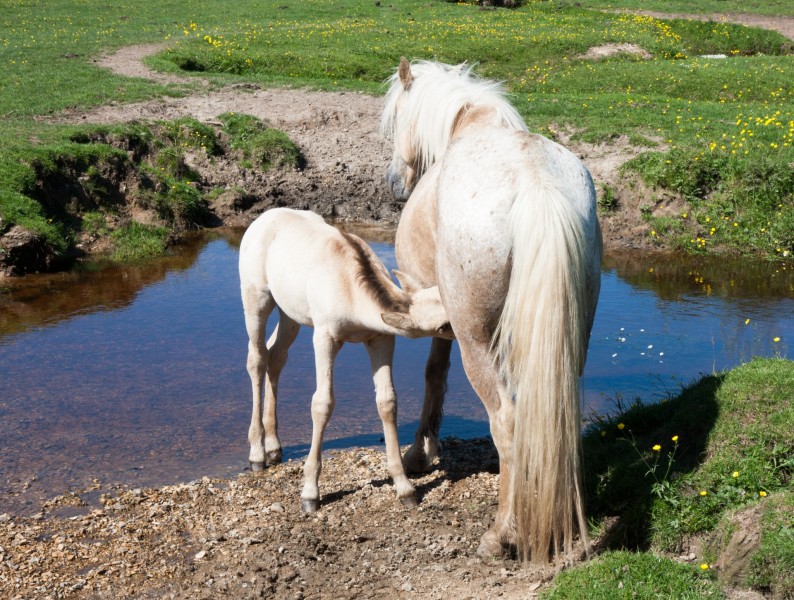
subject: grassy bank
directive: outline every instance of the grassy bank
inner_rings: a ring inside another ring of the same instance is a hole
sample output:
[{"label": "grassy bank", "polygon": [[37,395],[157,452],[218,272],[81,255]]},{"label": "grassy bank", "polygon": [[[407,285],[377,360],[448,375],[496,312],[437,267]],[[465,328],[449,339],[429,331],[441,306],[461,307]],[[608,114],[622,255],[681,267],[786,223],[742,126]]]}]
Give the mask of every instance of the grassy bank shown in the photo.
[{"label": "grassy bank", "polygon": [[50,143],[14,149],[0,158],[0,180],[6,184],[0,195],[0,212],[5,230],[19,224],[30,234],[38,254],[35,261],[8,252],[5,262],[19,275],[32,270],[57,268],[98,241],[105,254],[117,261],[139,260],[163,254],[171,238],[187,230],[213,224],[210,202],[225,190],[205,183],[189,164],[188,155],[216,162],[232,162],[262,171],[273,168],[296,167],[302,159],[300,152],[283,133],[250,116],[225,114],[219,116],[221,125],[209,126],[190,118],[108,126],[53,127],[48,130],[56,139]]},{"label": "grassy bank", "polygon": [[[791,526],[794,507],[794,412],[791,393],[794,388],[794,362],[782,359],[756,359],[733,370],[707,376],[660,404],[621,406],[610,416],[598,418],[587,430],[584,442],[585,475],[592,525],[608,551],[599,558],[559,577],[549,598],[583,597],[575,592],[589,586],[596,598],[611,598],[620,584],[620,597],[650,598],[665,590],[666,597],[697,598],[722,596],[708,581],[719,578],[724,586],[753,587],[781,598],[794,595],[794,539]],[[694,550],[697,558],[694,564],[682,565],[667,557],[685,556]],[[737,540],[755,538],[755,545],[737,549]]]},{"label": "grassy bank", "polygon": [[[379,92],[401,55],[453,62],[476,61],[482,75],[503,80],[531,128],[553,137],[559,129],[574,133],[574,139],[607,144],[623,138],[647,151],[626,166],[626,175],[640,177],[656,191],[647,201],[648,237],[655,245],[709,253],[713,248],[781,257],[794,252],[794,103],[792,42],[773,32],[727,24],[669,20],[602,11],[621,4],[529,2],[514,10],[482,10],[470,4],[409,0],[395,5],[358,0],[289,3],[245,1],[221,5],[212,1],[118,4],[97,10],[94,1],[70,0],[62,2],[2,2],[0,72],[0,202],[0,233],[36,218],[36,203],[7,165],[28,164],[38,152],[57,150],[69,154],[68,130],[41,122],[40,116],[112,102],[127,102],[165,94],[185,94],[194,86],[163,86],[137,79],[123,78],[97,67],[92,60],[102,52],[133,43],[164,42],[169,48],[150,62],[159,69],[198,74],[216,84],[239,82]],[[705,1],[642,7],[693,12],[755,10],[736,1]],[[651,54],[650,60],[628,52],[597,60],[582,58],[589,48],[629,43]],[[679,194],[690,206],[677,217],[655,217],[653,206],[667,193]],[[758,12],[794,13],[785,2],[758,8]],[[45,211],[39,216],[57,225],[58,217]]]}]

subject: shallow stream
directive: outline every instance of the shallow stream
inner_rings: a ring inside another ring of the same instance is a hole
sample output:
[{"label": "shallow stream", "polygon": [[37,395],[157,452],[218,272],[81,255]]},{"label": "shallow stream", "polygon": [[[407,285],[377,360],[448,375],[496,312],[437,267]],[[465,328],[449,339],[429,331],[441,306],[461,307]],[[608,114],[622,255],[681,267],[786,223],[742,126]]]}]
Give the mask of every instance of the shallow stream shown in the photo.
[{"label": "shallow stream", "polygon": [[[126,266],[30,277],[0,284],[0,512],[33,512],[40,501],[66,491],[121,484],[135,487],[232,474],[247,467],[247,433],[250,411],[250,383],[245,369],[246,347],[236,263],[240,231],[203,236],[181,246],[175,255],[141,266]],[[585,413],[614,410],[617,396],[628,402],[639,396],[650,403],[675,392],[701,374],[730,368],[757,355],[789,355],[794,335],[794,270],[770,263],[705,258],[628,255],[607,257],[603,268],[602,291],[585,371]],[[382,444],[367,355],[361,345],[346,345],[336,364],[337,407],[327,432],[325,449]],[[293,347],[280,384],[279,429],[287,458],[301,458],[309,448],[311,423],[309,407],[314,380],[310,330],[304,329]],[[424,366],[429,340],[398,340],[395,364],[401,443],[411,442],[421,407]],[[469,385],[455,351],[450,376],[442,435],[464,437],[488,436],[487,415]],[[385,242],[372,242],[387,266],[394,267],[393,247]]]}]

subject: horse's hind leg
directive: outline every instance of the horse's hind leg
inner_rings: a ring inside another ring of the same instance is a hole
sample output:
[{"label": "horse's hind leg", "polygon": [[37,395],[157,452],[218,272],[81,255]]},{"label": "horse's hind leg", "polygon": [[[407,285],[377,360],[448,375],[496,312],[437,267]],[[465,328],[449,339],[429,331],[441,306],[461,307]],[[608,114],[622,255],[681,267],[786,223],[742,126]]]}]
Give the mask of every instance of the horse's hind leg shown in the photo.
[{"label": "horse's hind leg", "polygon": [[252,414],[248,437],[250,446],[249,459],[252,470],[257,471],[264,469],[265,463],[264,427],[262,409],[262,384],[266,372],[268,360],[268,352],[264,337],[268,317],[276,305],[273,298],[268,291],[252,286],[242,285],[242,294],[246,328],[249,338],[248,349],[247,368],[252,384]]},{"label": "horse's hind leg", "polygon": [[300,328],[299,324],[286,315],[283,311],[279,310],[279,322],[267,345],[268,351],[267,373],[265,380],[264,411],[263,419],[264,435],[265,465],[270,466],[282,462],[282,447],[278,436],[277,403],[277,393],[280,374],[288,359],[288,350],[296,338]]},{"label": "horse's hind leg", "polygon": [[392,374],[392,366],[395,343],[394,336],[379,336],[365,343],[370,357],[376,393],[376,401],[379,414],[383,424],[388,470],[392,478],[398,497],[404,506],[413,507],[417,505],[415,490],[406,477],[400,453],[396,422],[397,416],[397,408],[396,395],[393,385]]},{"label": "horse's hind leg", "polygon": [[333,387],[333,367],[335,359],[343,343],[336,340],[320,327],[316,327],[313,337],[315,356],[317,387],[312,399],[311,410],[313,425],[312,440],[309,454],[304,465],[304,485],[301,494],[301,504],[304,512],[315,512],[319,507],[319,488],[318,483],[322,465],[321,461],[322,441],[325,429],[335,406],[335,397]]},{"label": "horse's hind leg", "polygon": [[421,473],[429,469],[438,453],[439,443],[438,437],[443,413],[444,398],[447,388],[447,380],[450,363],[452,341],[439,338],[433,338],[425,372],[425,396],[419,426],[416,432],[414,443],[405,454],[403,461],[406,473]]},{"label": "horse's hind leg", "polygon": [[462,362],[469,381],[483,403],[489,416],[489,421],[492,438],[499,454],[499,502],[496,516],[493,524],[482,536],[477,552],[484,559],[502,556],[515,544],[515,532],[513,520],[513,511],[510,493],[510,472],[513,462],[514,406],[495,365],[487,343],[462,340],[458,338],[460,343]]}]

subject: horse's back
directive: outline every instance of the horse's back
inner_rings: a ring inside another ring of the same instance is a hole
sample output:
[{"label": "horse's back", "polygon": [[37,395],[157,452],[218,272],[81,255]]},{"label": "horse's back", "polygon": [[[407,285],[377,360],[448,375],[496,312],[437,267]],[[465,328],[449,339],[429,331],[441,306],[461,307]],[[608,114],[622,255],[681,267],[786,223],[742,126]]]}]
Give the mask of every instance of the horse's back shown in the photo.
[{"label": "horse's back", "polygon": [[493,332],[493,316],[500,312],[510,282],[513,242],[510,235],[513,204],[518,201],[537,201],[541,196],[526,192],[545,186],[551,186],[560,191],[573,208],[591,251],[585,275],[589,281],[597,277],[601,251],[593,183],[588,171],[578,158],[562,146],[540,135],[500,128],[484,128],[455,139],[444,155],[438,185],[437,270],[446,308],[453,319],[456,312],[467,312],[463,319],[471,319],[474,314],[481,315],[482,336]]}]

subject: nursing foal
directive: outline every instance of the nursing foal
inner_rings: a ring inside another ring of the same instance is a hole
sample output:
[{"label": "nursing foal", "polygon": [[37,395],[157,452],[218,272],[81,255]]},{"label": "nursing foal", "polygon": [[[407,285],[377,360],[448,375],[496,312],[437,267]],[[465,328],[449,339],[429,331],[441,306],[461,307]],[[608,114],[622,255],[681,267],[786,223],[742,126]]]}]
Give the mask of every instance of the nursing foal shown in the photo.
[{"label": "nursing foal", "polygon": [[[415,490],[406,477],[400,454],[396,424],[396,397],[391,374],[396,334],[411,337],[429,336],[453,338],[449,322],[441,303],[437,287],[422,289],[408,276],[395,271],[403,289],[392,281],[385,267],[368,245],[355,235],[342,232],[324,222],[320,216],[311,212],[277,208],[266,212],[251,225],[242,239],[239,257],[239,268],[246,327],[249,338],[247,368],[252,381],[253,409],[248,438],[250,443],[249,460],[253,469],[258,470],[281,461],[282,451],[277,432],[276,402],[279,377],[301,325],[312,326],[316,369],[316,388],[311,404],[313,427],[311,447],[305,466],[301,504],[306,513],[319,509],[318,481],[321,469],[321,449],[323,434],[334,408],[333,367],[335,359],[344,342],[363,342],[369,353],[375,386],[377,407],[384,429],[388,469],[400,500],[407,506],[416,506]],[[264,339],[268,317],[276,307],[279,311],[279,323],[266,345]],[[263,379],[265,386],[263,408],[262,395]]]}]

